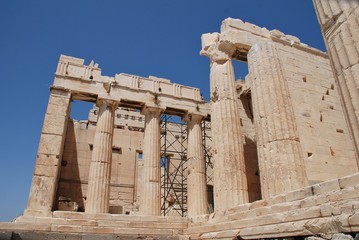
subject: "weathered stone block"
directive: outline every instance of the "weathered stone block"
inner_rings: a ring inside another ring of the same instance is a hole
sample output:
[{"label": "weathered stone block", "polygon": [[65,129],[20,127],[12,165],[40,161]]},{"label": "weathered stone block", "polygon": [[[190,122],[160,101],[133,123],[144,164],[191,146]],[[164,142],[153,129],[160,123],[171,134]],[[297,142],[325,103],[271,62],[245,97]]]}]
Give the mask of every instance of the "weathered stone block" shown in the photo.
[{"label": "weathered stone block", "polygon": [[211,45],[213,45],[218,42],[219,38],[219,33],[208,33],[206,34],[202,34],[202,38],[201,36],[202,42],[202,49],[204,50],[208,49]]},{"label": "weathered stone block", "polygon": [[74,233],[81,233],[82,231],[82,226],[78,226],[64,225],[57,225],[53,224],[55,225],[51,225],[51,231],[55,232],[59,232]]},{"label": "weathered stone block", "polygon": [[291,202],[289,201],[294,201],[303,199],[309,197],[311,197],[313,195],[313,191],[311,186],[307,187],[305,187],[305,188],[289,192],[285,194],[286,198],[286,201]]},{"label": "weathered stone block", "polygon": [[44,176],[57,178],[59,169],[58,170],[58,166],[54,166],[44,165],[36,164],[34,172],[34,175],[40,176]]},{"label": "weathered stone block", "polygon": [[[31,186],[29,199],[28,206],[28,210],[32,210],[44,212],[51,212],[52,208],[52,205],[55,193],[56,182],[56,178],[47,176],[42,176],[34,175],[32,181],[32,186]],[[28,215],[31,212],[27,212]]]},{"label": "weathered stone block", "polygon": [[59,200],[58,203],[58,210],[65,211],[75,211],[75,212],[77,211],[79,206],[78,205],[76,202],[69,200]]},{"label": "weathered stone block", "polygon": [[342,225],[344,224],[337,219],[333,218],[319,218],[321,219],[316,219],[308,221],[304,226],[307,230],[309,230],[312,234],[327,233],[338,233],[343,231]]},{"label": "weathered stone block", "polygon": [[122,214],[123,212],[123,206],[110,206],[109,209],[109,213],[114,214]]},{"label": "weathered stone block", "polygon": [[253,209],[261,207],[264,207],[268,205],[268,201],[265,199],[261,200],[259,200],[252,203],[249,207],[250,210]]},{"label": "weathered stone block", "polygon": [[[333,197],[335,198],[331,201],[335,200],[333,201],[339,200],[351,199],[355,199],[359,198],[359,187],[355,186],[357,187],[352,187],[343,189],[340,193],[338,197],[338,198]],[[328,197],[331,198],[331,197],[332,196]]]},{"label": "weathered stone block", "polygon": [[36,161],[36,165],[54,166],[59,166],[60,162],[59,158],[57,157],[60,157],[56,155],[44,154],[38,154],[37,157]]},{"label": "weathered stone block", "polygon": [[322,217],[325,217],[337,215],[341,214],[341,211],[339,207],[336,207],[330,204],[325,204],[320,206],[320,213]]},{"label": "weathered stone block", "polygon": [[338,179],[333,179],[335,180],[332,180],[318,184],[312,186],[313,188],[313,193],[316,195],[326,194],[329,192],[335,191],[339,191],[340,189],[339,183]]},{"label": "weathered stone block", "polygon": [[26,223],[16,223],[0,222],[0,231],[3,230],[7,230],[5,231],[11,230],[15,232],[16,231],[24,231],[28,230],[35,231],[49,231],[50,229],[50,225],[48,224],[44,224]]},{"label": "weathered stone block", "polygon": [[275,205],[271,206],[271,212],[273,213],[282,212],[286,212],[292,210],[297,209],[301,207],[300,202],[296,201],[298,202],[288,202]]},{"label": "weathered stone block", "polygon": [[344,177],[340,178],[339,181],[339,185],[341,189],[353,186],[355,186],[359,185],[359,173],[357,173]]},{"label": "weathered stone block", "polygon": [[256,217],[257,215],[256,210],[247,210],[249,211],[244,211],[232,214],[227,216],[228,219],[231,220],[247,219],[251,219]]},{"label": "weathered stone block", "polygon": [[55,95],[51,94],[49,100],[47,109],[46,113],[49,114],[51,114],[59,116],[64,116],[68,115],[69,106],[70,102],[70,95],[64,96]]},{"label": "weathered stone block", "polygon": [[269,204],[269,205],[273,205],[278,203],[282,203],[286,201],[286,195],[284,194],[279,194],[281,195],[277,195],[272,197],[267,200]]},{"label": "weathered stone block", "polygon": [[38,154],[43,154],[60,155],[62,148],[62,144],[63,136],[50,134],[42,134],[40,140],[38,152]]},{"label": "weathered stone block", "polygon": [[91,233],[100,234],[108,233],[109,234],[114,233],[114,228],[112,227],[105,227],[89,226],[83,226],[83,231],[87,233]]},{"label": "weathered stone block", "polygon": [[65,131],[65,127],[67,119],[67,116],[62,116],[50,114],[46,114],[45,117],[43,126],[42,131],[42,133],[58,135],[64,135]]}]

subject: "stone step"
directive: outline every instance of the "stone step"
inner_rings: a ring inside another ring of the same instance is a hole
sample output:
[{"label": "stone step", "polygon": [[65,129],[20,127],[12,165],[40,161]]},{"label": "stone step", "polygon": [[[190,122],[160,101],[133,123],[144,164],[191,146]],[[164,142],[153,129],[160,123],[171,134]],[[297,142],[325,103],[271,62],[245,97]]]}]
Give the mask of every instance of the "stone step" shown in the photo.
[{"label": "stone step", "polygon": [[[359,224],[358,216],[359,208],[359,186],[348,186],[354,184],[350,184],[341,190],[330,191],[326,193],[324,192],[318,195],[313,196],[300,200],[290,202],[278,203],[271,206],[263,206],[256,209],[250,209],[250,206],[237,207],[238,214],[232,209],[230,214],[218,217],[214,214],[214,220],[204,221],[197,223],[190,223],[190,227],[184,233],[198,237],[204,234],[209,236],[213,233],[223,231],[244,231],[249,237],[252,230],[259,232],[252,238],[258,238],[263,231],[263,236],[267,236],[272,233],[274,237],[277,232],[276,227],[282,224],[283,230],[287,229],[286,236],[293,235],[293,230],[288,230],[292,224],[298,227],[298,232],[294,234],[309,233],[305,231],[305,224],[312,221],[322,221],[322,219],[333,220],[329,218],[338,218],[337,223],[342,225],[343,231],[356,231]],[[348,218],[351,214],[350,222],[348,225]]]},{"label": "stone step", "polygon": [[187,223],[188,219],[186,218],[174,216],[147,216],[135,215],[113,214],[92,214],[80,212],[58,211],[54,211],[52,216],[54,218],[77,219],[101,220],[124,221],[128,221],[151,222],[161,222],[168,223],[166,222]]},{"label": "stone step", "polygon": [[[230,209],[225,212],[219,212],[209,215],[208,222],[206,221],[194,222],[189,225],[192,227],[197,227],[205,225],[232,221],[230,220],[245,219],[251,219],[267,215],[295,210],[303,209],[331,202],[335,202],[343,200],[351,199],[353,200],[359,198],[359,187],[355,185],[358,178],[359,174],[355,174],[338,180],[334,180],[314,185],[312,190],[312,186],[306,188],[290,192],[284,195],[287,201],[277,200],[283,197],[277,196],[267,200],[262,200],[252,203],[244,204],[234,208]],[[317,194],[313,196],[312,191],[315,191]],[[339,189],[339,184],[341,185],[341,189]]]},{"label": "stone step", "polygon": [[162,240],[177,240],[180,238],[177,236],[163,236],[154,234],[143,236],[130,235],[120,234],[105,234],[75,233],[53,232],[47,232],[25,231],[0,231],[0,240],[11,240],[15,239],[28,240],[44,240],[55,239],[78,240],[95,240],[99,239],[104,240],[119,240],[117,239],[126,240],[136,240],[141,239]]},{"label": "stone step", "polygon": [[49,230],[55,232],[80,233],[90,233],[113,234],[144,235],[148,234],[165,235],[171,236],[180,232],[184,229],[188,227],[188,219],[179,217],[172,217],[168,216],[164,217],[160,216],[137,216],[113,214],[90,214],[78,212],[55,211],[52,217],[29,217],[23,216],[17,219],[17,223],[10,226],[17,230],[16,226],[25,226],[31,229],[42,231],[43,230]]}]

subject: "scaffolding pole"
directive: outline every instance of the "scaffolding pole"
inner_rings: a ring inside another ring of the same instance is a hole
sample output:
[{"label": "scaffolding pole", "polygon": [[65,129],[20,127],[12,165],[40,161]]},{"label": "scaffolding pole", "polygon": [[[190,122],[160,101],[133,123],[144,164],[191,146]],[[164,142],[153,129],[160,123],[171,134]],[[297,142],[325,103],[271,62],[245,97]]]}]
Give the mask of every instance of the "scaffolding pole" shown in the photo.
[{"label": "scaffolding pole", "polygon": [[[187,216],[187,133],[187,123],[178,117],[164,114],[161,117],[160,129],[161,133],[161,211],[161,215],[175,215],[184,217]],[[211,148],[212,144],[211,133],[211,126],[210,121],[204,120],[202,123],[202,133],[203,149],[206,165],[207,192],[213,195],[213,165]],[[210,212],[213,212],[213,202],[211,202],[208,207]]]},{"label": "scaffolding pole", "polygon": [[161,123],[160,127],[161,131],[161,205],[161,215],[178,215],[184,217],[187,213],[187,177],[185,173],[187,156],[187,124],[181,120],[176,119],[176,117],[165,114],[161,116]]}]

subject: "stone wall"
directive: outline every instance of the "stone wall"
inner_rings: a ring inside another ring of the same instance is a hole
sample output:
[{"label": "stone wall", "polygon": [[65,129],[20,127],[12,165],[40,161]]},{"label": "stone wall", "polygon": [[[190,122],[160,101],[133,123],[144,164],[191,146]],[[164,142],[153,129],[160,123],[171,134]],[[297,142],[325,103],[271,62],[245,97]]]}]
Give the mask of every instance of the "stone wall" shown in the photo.
[{"label": "stone wall", "polygon": [[319,23],[326,45],[331,62],[336,82],[341,98],[341,102],[344,106],[346,119],[348,122],[349,128],[352,138],[357,160],[359,165],[359,92],[359,34],[358,30],[359,26],[359,2],[356,0],[313,0],[314,5],[316,10]]},{"label": "stone wall", "polygon": [[[142,147],[144,120],[143,116],[134,111],[117,111],[116,116],[112,153],[111,184],[110,199],[110,212],[115,213],[123,213],[132,210],[134,201],[136,196],[136,180],[138,164],[138,156],[142,151]],[[79,211],[84,210],[84,203],[86,198],[88,178],[94,135],[96,127],[95,113],[97,109],[93,109],[89,115],[89,121],[70,121],[68,126],[61,170],[61,176],[59,184],[58,196],[69,198],[74,201],[79,205]],[[124,209],[115,208],[120,206]],[[131,122],[130,128],[127,124]]]},{"label": "stone wall", "polygon": [[279,55],[284,73],[289,89],[297,126],[298,130],[300,143],[302,148],[307,176],[309,184],[312,184],[345,176],[357,172],[358,168],[356,165],[354,149],[350,137],[348,126],[345,121],[343,109],[339,98],[337,85],[335,83],[331,69],[329,60],[321,55],[308,53],[289,46],[282,46],[279,51]]}]

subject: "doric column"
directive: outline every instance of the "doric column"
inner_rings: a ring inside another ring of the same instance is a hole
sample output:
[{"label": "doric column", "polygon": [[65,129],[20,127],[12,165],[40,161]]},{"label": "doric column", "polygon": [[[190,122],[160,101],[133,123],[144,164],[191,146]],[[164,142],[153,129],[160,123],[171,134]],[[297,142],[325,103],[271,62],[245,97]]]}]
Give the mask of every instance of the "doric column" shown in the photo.
[{"label": "doric column", "polygon": [[210,73],[211,91],[211,120],[213,144],[214,172],[214,204],[215,210],[222,211],[238,205],[248,202],[248,194],[246,174],[244,160],[244,155],[240,121],[239,110],[237,101],[236,90],[234,84],[235,79],[233,66],[230,57],[230,51],[225,48],[227,46],[220,46],[217,43],[205,51],[200,53],[210,57],[211,65]]},{"label": "doric column", "polygon": [[346,119],[351,133],[357,160],[359,167],[359,30],[359,0],[313,0],[324,39],[326,44],[340,96],[346,113]]},{"label": "doric column", "polygon": [[70,92],[64,89],[56,88],[52,88],[44,121],[38,150],[36,164],[28,201],[28,204],[24,214],[28,216],[50,216],[54,204],[61,165],[64,141],[65,139],[70,106],[71,96]]},{"label": "doric column", "polygon": [[201,123],[203,118],[203,116],[192,114],[187,114],[184,119],[187,121],[188,134],[187,155],[188,176],[187,179],[187,198],[188,216],[191,217],[208,213],[208,208],[206,176],[206,172],[205,161],[203,151],[203,144]]},{"label": "doric column", "polygon": [[140,197],[140,202],[139,213],[142,215],[146,215],[159,216],[161,213],[161,178],[160,159],[161,155],[160,150],[160,117],[162,109],[157,108],[153,107],[144,107],[141,113],[145,115],[145,129],[143,145],[143,166],[142,179],[143,177],[142,189]]},{"label": "doric column", "polygon": [[274,44],[267,42],[262,42],[252,46],[248,54],[248,59],[249,71],[253,79],[251,88],[253,105],[254,121],[256,132],[262,194],[262,197],[265,198],[307,186],[307,181],[302,150],[299,140],[299,136],[298,132],[293,108],[287,83],[283,73],[280,58]]},{"label": "doric column", "polygon": [[117,107],[115,103],[111,101],[102,99],[97,101],[97,105],[99,109],[98,119],[96,129],[93,146],[92,158],[90,166],[87,195],[85,209],[85,213],[108,213],[109,209],[110,179],[112,156],[112,148],[114,125],[114,114]]}]

